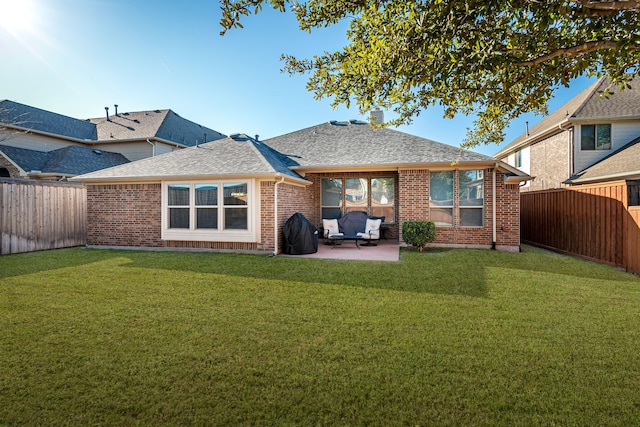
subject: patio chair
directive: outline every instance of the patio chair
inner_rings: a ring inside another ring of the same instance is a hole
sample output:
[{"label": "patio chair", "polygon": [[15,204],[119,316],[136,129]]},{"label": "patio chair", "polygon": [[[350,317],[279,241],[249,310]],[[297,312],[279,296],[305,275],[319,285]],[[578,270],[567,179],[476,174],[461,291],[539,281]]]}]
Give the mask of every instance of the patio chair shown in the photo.
[{"label": "patio chair", "polygon": [[343,236],[344,234],[339,231],[338,219],[323,219],[323,239],[327,239],[331,236]]},{"label": "patio chair", "polygon": [[362,244],[365,246],[375,246],[378,244],[373,242],[380,239],[380,228],[382,221],[381,219],[366,219],[365,232],[359,232],[356,234],[366,241],[367,242]]}]

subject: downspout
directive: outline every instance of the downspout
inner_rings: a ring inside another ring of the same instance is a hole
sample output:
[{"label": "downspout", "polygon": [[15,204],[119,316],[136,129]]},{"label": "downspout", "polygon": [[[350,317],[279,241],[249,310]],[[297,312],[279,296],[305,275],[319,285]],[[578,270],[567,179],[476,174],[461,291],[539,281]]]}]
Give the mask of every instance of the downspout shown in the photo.
[{"label": "downspout", "polygon": [[278,237],[279,233],[278,232],[279,228],[278,221],[278,185],[284,182],[285,177],[280,175],[280,180],[275,182],[274,187],[274,246],[273,255],[276,256],[278,255]]},{"label": "downspout", "polygon": [[496,248],[497,237],[496,212],[496,197],[497,199],[496,190],[496,170],[498,165],[497,162],[494,166],[492,173],[492,249],[495,250]]},{"label": "downspout", "polygon": [[156,145],[147,138],[146,141],[150,144],[151,144],[153,148],[152,149],[152,157],[155,157],[156,155]]}]

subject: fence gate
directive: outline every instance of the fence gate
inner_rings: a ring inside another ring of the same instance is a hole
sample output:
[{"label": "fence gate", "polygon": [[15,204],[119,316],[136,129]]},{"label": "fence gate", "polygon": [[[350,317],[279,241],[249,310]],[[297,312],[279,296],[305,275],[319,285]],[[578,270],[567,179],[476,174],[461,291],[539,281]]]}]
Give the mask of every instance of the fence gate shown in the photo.
[{"label": "fence gate", "polygon": [[0,255],[86,245],[86,189],[82,184],[61,182],[0,178]]}]

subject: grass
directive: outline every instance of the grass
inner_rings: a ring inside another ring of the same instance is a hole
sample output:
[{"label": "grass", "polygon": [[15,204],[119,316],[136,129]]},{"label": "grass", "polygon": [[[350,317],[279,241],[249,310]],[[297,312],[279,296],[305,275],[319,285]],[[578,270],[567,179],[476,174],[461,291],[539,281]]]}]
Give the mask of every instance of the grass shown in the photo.
[{"label": "grass", "polygon": [[640,278],[603,266],[528,247],[519,254],[480,250],[403,251],[399,263],[302,259],[230,254],[118,251],[79,248],[0,257],[0,425],[580,425],[640,425]]}]

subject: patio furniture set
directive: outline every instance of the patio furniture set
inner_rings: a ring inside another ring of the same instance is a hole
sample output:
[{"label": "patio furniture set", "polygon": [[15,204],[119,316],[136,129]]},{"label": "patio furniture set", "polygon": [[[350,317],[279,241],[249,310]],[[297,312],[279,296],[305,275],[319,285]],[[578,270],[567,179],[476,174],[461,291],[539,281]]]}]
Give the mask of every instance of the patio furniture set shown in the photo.
[{"label": "patio furniture set", "polygon": [[364,246],[376,246],[381,234],[381,225],[385,218],[377,217],[369,217],[366,212],[354,211],[346,214],[342,217],[338,219],[323,219],[323,237],[326,244],[333,244],[333,248],[346,241],[354,241],[357,248],[360,249],[359,241],[365,241]]}]

